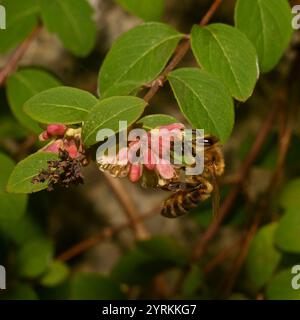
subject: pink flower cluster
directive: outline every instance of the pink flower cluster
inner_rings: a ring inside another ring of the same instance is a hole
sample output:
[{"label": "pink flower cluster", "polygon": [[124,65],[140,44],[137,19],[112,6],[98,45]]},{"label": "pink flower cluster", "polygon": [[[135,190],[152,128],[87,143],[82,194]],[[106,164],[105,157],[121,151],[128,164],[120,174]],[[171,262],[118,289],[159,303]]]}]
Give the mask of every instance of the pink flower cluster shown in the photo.
[{"label": "pink flower cluster", "polygon": [[[184,129],[184,125],[179,123],[175,123],[170,125],[162,126],[156,129],[150,130],[147,134],[147,144],[143,143],[140,139],[138,139],[129,143],[128,147],[120,149],[114,162],[116,164],[124,166],[129,166],[129,172],[128,177],[131,182],[137,182],[142,177],[144,168],[151,171],[155,171],[164,179],[172,179],[176,174],[174,167],[170,162],[170,160],[165,157],[166,152],[170,149],[170,139],[172,139],[172,133],[176,131]],[[157,151],[152,149],[151,141],[155,136],[156,134],[159,138],[158,145],[159,147]],[[134,157],[139,153],[139,161]],[[109,159],[105,160],[109,162]]]},{"label": "pink flower cluster", "polygon": [[[71,158],[75,159],[75,158],[79,157],[82,152],[82,147],[81,143],[78,144],[79,139],[77,131],[73,129],[68,129],[68,127],[62,124],[51,124],[47,126],[46,130],[41,133],[39,137],[39,141],[46,141],[52,139],[52,141],[48,145],[43,148],[43,151],[50,152],[58,154],[61,149],[67,151]],[[74,135],[70,134],[67,134],[70,130],[74,132]]]}]

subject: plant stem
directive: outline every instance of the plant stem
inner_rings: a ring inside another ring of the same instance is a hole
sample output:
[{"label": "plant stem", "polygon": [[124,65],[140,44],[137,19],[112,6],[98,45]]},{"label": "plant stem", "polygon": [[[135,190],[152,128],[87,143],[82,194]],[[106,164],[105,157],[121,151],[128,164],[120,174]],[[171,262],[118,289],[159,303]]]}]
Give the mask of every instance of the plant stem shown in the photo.
[{"label": "plant stem", "polygon": [[151,236],[145,226],[140,222],[142,222],[139,218],[139,214],[137,209],[134,204],[134,203],[129,194],[122,184],[120,180],[113,177],[108,173],[105,172],[104,175],[109,185],[114,192],[116,196],[121,204],[125,212],[129,222],[134,232],[135,236],[137,240],[143,240],[147,239]]},{"label": "plant stem", "polygon": [[[94,235],[74,245],[59,255],[58,254],[57,259],[63,261],[67,261],[83,253],[96,245],[118,233],[127,228],[131,227],[131,221],[126,221],[126,222],[114,227],[104,228]],[[147,213],[137,217],[136,222],[139,223],[155,216],[160,208],[156,207]]]},{"label": "plant stem", "polygon": [[12,55],[8,61],[2,69],[1,68],[0,75],[0,87],[3,86],[7,78],[17,67],[20,61],[28,49],[33,40],[36,38],[39,33],[41,29],[41,26],[37,26],[31,33],[19,46]]}]

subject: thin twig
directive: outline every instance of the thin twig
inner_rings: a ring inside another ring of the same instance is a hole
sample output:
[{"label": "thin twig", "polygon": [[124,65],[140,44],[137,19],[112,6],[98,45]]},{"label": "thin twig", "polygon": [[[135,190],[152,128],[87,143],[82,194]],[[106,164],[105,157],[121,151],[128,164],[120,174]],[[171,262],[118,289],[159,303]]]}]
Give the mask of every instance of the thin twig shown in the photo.
[{"label": "thin twig", "polygon": [[[99,244],[105,240],[126,229],[131,227],[131,221],[127,221],[117,226],[105,228],[100,231],[94,235],[74,245],[56,257],[57,259],[63,261],[67,261],[85,252],[89,249]],[[160,209],[156,206],[156,207],[147,213],[139,216],[137,219],[137,222],[141,222],[151,218],[157,215]]]},{"label": "thin twig", "polygon": [[154,295],[159,299],[167,300],[170,296],[170,291],[167,285],[166,278],[165,280],[164,274],[158,274],[153,280],[153,283]]},{"label": "thin twig", "polygon": [[204,274],[206,275],[211,272],[232,254],[236,248],[239,248],[241,244],[241,240],[239,237],[238,240],[234,241],[228,246],[226,247],[217,255],[210,261],[207,263],[203,270]]},{"label": "thin twig", "polygon": [[222,0],[215,0],[214,2],[209,9],[205,15],[202,19],[199,24],[200,26],[204,26],[209,23],[215,13],[221,4],[222,4]]},{"label": "thin twig", "polygon": [[256,215],[254,220],[250,228],[247,233],[244,241],[242,244],[239,254],[235,260],[232,266],[226,274],[222,283],[220,287],[220,290],[222,290],[224,295],[227,296],[229,295],[239,274],[241,268],[248,254],[251,242],[256,233],[261,221],[264,210],[260,210]]},{"label": "thin twig", "polygon": [[[294,114],[297,112],[293,112],[293,107],[290,111],[290,118],[286,115],[281,117],[279,136],[279,150],[278,159],[274,175],[273,174],[273,179],[272,183],[279,180],[283,173],[284,166],[288,150],[291,142],[293,128]],[[286,110],[281,109],[281,114],[287,113],[286,112]]]},{"label": "thin twig", "polygon": [[240,178],[238,175],[230,175],[226,176],[220,179],[219,184],[222,185],[234,185],[240,182],[241,179]]},{"label": "thin twig", "polygon": [[[234,253],[236,248],[240,247],[241,243],[240,244],[241,240],[240,237],[237,241],[233,241],[230,245],[225,247],[222,251],[206,264],[203,270],[204,275],[207,275],[213,271],[225,260]],[[173,292],[173,296],[175,296],[181,291],[183,283],[186,278],[187,274],[191,271],[191,266],[187,266],[189,267],[184,268],[180,274],[174,286]]]},{"label": "thin twig", "polygon": [[114,192],[116,196],[121,204],[131,225],[137,240],[144,240],[149,238],[150,236],[149,232],[141,222],[139,218],[139,213],[132,200],[128,192],[124,187],[120,179],[116,179],[109,174],[105,172],[104,175],[109,185]]},{"label": "thin twig", "polygon": [[19,46],[12,55],[7,62],[0,72],[0,87],[4,84],[8,76],[17,68],[18,64],[28,49],[33,40],[34,40],[40,31],[41,30],[41,26],[37,26],[31,33]]}]

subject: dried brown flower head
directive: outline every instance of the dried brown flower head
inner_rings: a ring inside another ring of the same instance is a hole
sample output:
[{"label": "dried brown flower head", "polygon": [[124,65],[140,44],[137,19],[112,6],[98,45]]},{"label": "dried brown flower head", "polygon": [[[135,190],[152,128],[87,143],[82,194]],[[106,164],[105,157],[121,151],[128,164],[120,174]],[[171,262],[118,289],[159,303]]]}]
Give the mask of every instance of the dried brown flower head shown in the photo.
[{"label": "dried brown flower head", "polygon": [[36,176],[32,179],[32,183],[42,183],[46,181],[48,182],[48,191],[53,191],[54,186],[59,186],[67,188],[71,185],[76,185],[83,184],[84,180],[82,173],[82,168],[85,164],[86,160],[85,156],[82,154],[75,158],[71,157],[67,151],[60,149],[58,154],[60,159],[56,160],[52,160],[48,161],[48,168],[43,170]]}]

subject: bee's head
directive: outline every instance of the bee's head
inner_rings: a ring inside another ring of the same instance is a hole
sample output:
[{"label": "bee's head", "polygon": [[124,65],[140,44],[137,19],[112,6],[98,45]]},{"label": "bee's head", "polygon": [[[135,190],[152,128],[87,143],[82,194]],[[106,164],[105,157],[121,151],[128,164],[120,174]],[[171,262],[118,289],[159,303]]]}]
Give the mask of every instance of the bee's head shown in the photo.
[{"label": "bee's head", "polygon": [[219,139],[217,137],[213,136],[208,136],[204,137],[204,144],[206,147],[210,147],[214,145],[219,142]]}]

